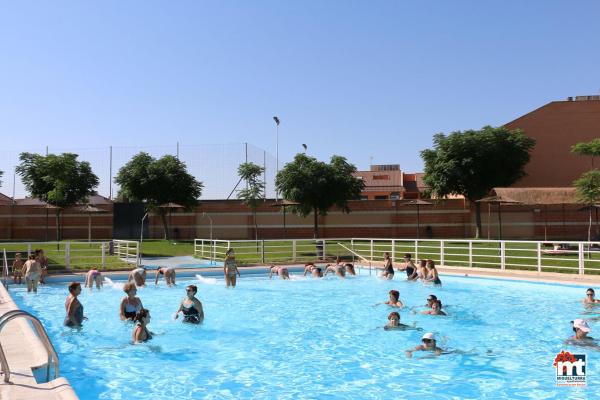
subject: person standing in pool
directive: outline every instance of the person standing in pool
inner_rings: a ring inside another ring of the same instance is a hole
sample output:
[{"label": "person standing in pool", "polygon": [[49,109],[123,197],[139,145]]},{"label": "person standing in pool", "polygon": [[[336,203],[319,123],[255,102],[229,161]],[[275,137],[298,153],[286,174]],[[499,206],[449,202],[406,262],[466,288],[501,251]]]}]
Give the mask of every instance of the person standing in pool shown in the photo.
[{"label": "person standing in pool", "polygon": [[435,285],[441,285],[442,283],[439,277],[439,275],[434,262],[433,260],[429,259],[426,264],[427,272],[427,276],[425,280],[427,282],[431,282]]},{"label": "person standing in pool", "polygon": [[146,309],[141,309],[135,316],[133,320],[136,324],[134,330],[132,334],[133,342],[137,344],[137,343],[141,343],[146,341],[152,339],[152,333],[148,330],[147,326],[150,322],[151,318],[150,315],[150,311]]},{"label": "person standing in pool", "polygon": [[136,296],[137,290],[135,283],[129,282],[124,285],[123,290],[127,296],[123,298],[120,304],[120,310],[119,314],[121,320],[133,320],[138,312],[144,308],[140,299],[140,298]]},{"label": "person standing in pool", "polygon": [[323,273],[321,268],[316,266],[312,263],[305,264],[304,275],[305,277],[309,271],[310,272],[312,276],[317,278],[321,278],[323,277]]},{"label": "person standing in pool", "polygon": [[227,287],[235,287],[236,285],[237,276],[241,277],[235,258],[235,251],[231,248],[226,251],[226,258],[224,262],[224,275]]},{"label": "person standing in pool", "polygon": [[27,261],[24,263],[23,270],[23,274],[25,278],[27,285],[27,291],[28,293],[32,291],[37,294],[37,289],[40,277],[41,277],[41,267],[39,263],[35,258],[36,255],[30,254]]},{"label": "person standing in pool", "polygon": [[21,253],[17,253],[16,252],[14,261],[12,267],[13,283],[17,284],[21,284],[22,282],[22,274],[23,264],[24,264],[21,258]]},{"label": "person standing in pool", "polygon": [[197,292],[197,286],[193,285],[189,285],[186,289],[186,297],[181,301],[180,306],[174,317],[176,320],[179,316],[179,312],[184,315],[183,322],[195,324],[199,324],[203,322],[204,318],[204,313],[202,303],[195,297]]},{"label": "person standing in pool", "polygon": [[128,282],[135,282],[135,284],[139,287],[143,287],[145,286],[146,276],[147,276],[146,269],[142,267],[138,267],[131,271],[128,278]]},{"label": "person standing in pool", "polygon": [[387,279],[389,280],[393,279],[394,275],[394,271],[392,263],[392,261],[388,252],[384,252],[384,258],[383,263],[384,261],[383,271],[381,275],[382,277]]},{"label": "person standing in pool", "polygon": [[69,294],[65,302],[66,318],[65,316],[64,325],[70,327],[81,327],[83,320],[87,319],[83,313],[83,306],[80,302],[77,297],[82,292],[81,286],[79,282],[73,282],[68,286]]},{"label": "person standing in pool", "polygon": [[383,304],[389,305],[391,307],[396,307],[400,308],[404,307],[403,303],[400,300],[400,295],[399,291],[395,290],[390,290],[389,293],[389,300]]},{"label": "person standing in pool", "polygon": [[269,277],[271,279],[273,274],[277,274],[281,279],[285,280],[289,280],[290,278],[289,271],[287,267],[279,266],[272,265],[270,268]]},{"label": "person standing in pool", "polygon": [[172,267],[159,267],[156,271],[155,286],[156,284],[157,286],[160,275],[163,275],[168,286],[171,287],[175,284],[176,272],[174,268]]},{"label": "person standing in pool", "polygon": [[397,271],[403,271],[406,273],[408,281],[416,272],[416,267],[413,262],[411,258],[412,257],[410,253],[406,253],[404,256],[403,261],[404,261],[397,269]]},{"label": "person standing in pool", "polygon": [[351,263],[346,263],[345,266],[346,272],[351,275],[355,276],[356,274],[355,268],[353,264]]},{"label": "person standing in pool", "polygon": [[589,287],[586,291],[586,296],[583,300],[583,303],[586,304],[595,304],[600,303],[600,300],[595,298],[595,293],[594,289],[590,288]]},{"label": "person standing in pool", "polygon": [[339,277],[343,279],[345,279],[346,270],[344,265],[339,264],[327,264],[326,267],[325,272],[323,276],[326,276],[329,272],[334,273]]},{"label": "person standing in pool", "polygon": [[47,276],[48,272],[48,259],[44,254],[44,250],[42,249],[36,249],[35,252],[35,257],[36,261],[40,264],[41,270],[40,278],[39,283],[41,284],[45,284],[45,277]]},{"label": "person standing in pool", "polygon": [[415,347],[415,348],[406,351],[406,357],[411,358],[414,352],[418,351],[422,351],[433,352],[435,356],[441,355],[443,350],[437,346],[436,340],[433,333],[429,332],[424,334],[421,340],[422,344]]},{"label": "person standing in pool", "polygon": [[86,275],[85,286],[87,288],[93,288],[94,282],[96,285],[97,289],[99,289],[103,286],[103,282],[102,275],[100,271],[94,267],[91,267],[93,268],[89,270]]}]

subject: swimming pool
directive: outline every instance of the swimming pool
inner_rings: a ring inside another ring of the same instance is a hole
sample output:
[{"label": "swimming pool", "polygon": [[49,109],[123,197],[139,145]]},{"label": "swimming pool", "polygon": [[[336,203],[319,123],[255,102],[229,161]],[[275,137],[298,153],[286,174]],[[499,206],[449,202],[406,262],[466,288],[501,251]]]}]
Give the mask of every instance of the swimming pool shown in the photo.
[{"label": "swimming pool", "polygon": [[[157,335],[147,344],[130,345],[132,326],[118,320],[118,304],[123,294],[118,283],[99,292],[85,290],[80,297],[89,319],[81,332],[62,327],[67,284],[43,286],[37,296],[26,294],[22,288],[10,287],[16,303],[42,318],[61,357],[61,374],[69,379],[81,399],[241,399],[347,399],[351,398],[372,399],[418,397],[444,399],[483,398],[494,399],[593,398],[599,389],[600,353],[561,344],[571,333],[570,321],[586,312],[579,301],[584,295],[586,288],[524,282],[443,276],[444,287],[434,288],[401,280],[385,281],[365,275],[342,280],[333,277],[320,280],[294,276],[292,281],[241,276],[236,289],[227,290],[221,279],[180,280],[177,288],[169,289],[163,284],[138,290],[138,294],[153,316],[149,329]],[[430,293],[436,294],[448,309],[449,317],[433,317],[401,310],[402,322],[419,326],[438,335],[440,346],[466,351],[470,354],[449,354],[438,357],[406,359],[403,351],[418,344],[423,331],[383,331],[390,308],[373,304],[387,300],[387,292],[394,288],[400,291],[402,300],[417,311]],[[554,357],[561,349],[587,353],[588,387],[555,387]],[[203,326],[186,325],[172,319],[187,283],[196,283],[207,315]],[[600,323],[591,327],[600,332]]]}]

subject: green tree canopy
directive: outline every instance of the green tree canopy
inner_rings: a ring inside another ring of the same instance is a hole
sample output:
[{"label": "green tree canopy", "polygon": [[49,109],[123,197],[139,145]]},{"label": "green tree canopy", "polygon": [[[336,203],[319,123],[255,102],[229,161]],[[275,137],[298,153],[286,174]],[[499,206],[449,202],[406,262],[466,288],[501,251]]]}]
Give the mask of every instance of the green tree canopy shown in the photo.
[{"label": "green tree canopy", "polygon": [[16,170],[27,190],[32,196],[57,207],[56,212],[56,218],[57,240],[60,240],[59,216],[62,209],[84,201],[91,195],[95,193],[94,189],[98,186],[99,178],[93,173],[89,162],[77,160],[78,155],[71,153],[64,153],[59,155],[51,154],[46,156],[30,153],[20,153],[20,164]]},{"label": "green tree canopy", "polygon": [[347,162],[345,158],[337,155],[332,156],[329,164],[320,161],[303,153],[298,153],[293,161],[287,164],[278,174],[276,178],[276,188],[281,193],[283,198],[301,203],[293,208],[294,212],[304,217],[314,212],[314,236],[319,237],[318,224],[318,214],[325,215],[331,207],[336,206],[345,212],[350,212],[348,205],[348,200],[360,199],[360,194],[364,187],[363,181],[354,177],[352,173],[356,172],[356,167]]},{"label": "green tree canopy", "polygon": [[572,146],[571,151],[573,153],[581,155],[585,155],[590,156],[591,160],[591,165],[594,169],[594,157],[600,157],[600,138],[591,140],[590,142],[584,142],[578,143]]},{"label": "green tree canopy", "polygon": [[462,195],[476,205],[476,237],[479,237],[481,230],[481,205],[476,201],[486,196],[492,188],[510,186],[524,176],[524,166],[529,162],[530,152],[535,144],[535,140],[528,137],[520,130],[510,130],[505,127],[496,127],[486,126],[479,130],[456,131],[448,135],[440,134],[435,135],[433,140],[434,148],[423,150],[421,154],[425,164],[424,170],[425,174],[424,181],[433,196],[441,198],[450,195]]},{"label": "green tree canopy", "polygon": [[596,206],[600,204],[600,170],[594,169],[584,173],[579,179],[572,182],[576,189],[577,200],[582,203],[588,206],[589,213],[588,241],[592,240],[591,239],[592,215],[592,209]]},{"label": "green tree canopy", "polygon": [[119,198],[130,201],[144,202],[148,210],[156,212],[161,216],[164,228],[165,238],[169,238],[166,214],[170,210],[159,206],[169,203],[176,203],[187,209],[192,209],[197,205],[203,185],[195,177],[188,173],[186,165],[175,156],[167,155],[157,159],[144,152],[140,152],[119,170],[114,180],[120,186]]},{"label": "green tree canopy", "polygon": [[258,240],[258,227],[256,214],[256,210],[260,201],[264,199],[264,190],[265,186],[263,181],[260,178],[264,172],[264,168],[251,162],[239,164],[238,171],[238,175],[242,180],[246,181],[247,187],[239,191],[237,195],[238,198],[243,200],[244,203],[252,210],[255,230],[255,240]]}]

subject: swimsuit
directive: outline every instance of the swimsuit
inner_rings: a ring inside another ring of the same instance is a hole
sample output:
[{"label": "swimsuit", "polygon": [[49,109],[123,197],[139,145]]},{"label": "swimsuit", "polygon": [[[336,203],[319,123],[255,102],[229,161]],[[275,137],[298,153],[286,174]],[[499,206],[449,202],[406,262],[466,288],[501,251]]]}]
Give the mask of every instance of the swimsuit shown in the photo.
[{"label": "swimsuit", "polygon": [[127,297],[127,302],[125,305],[124,309],[124,313],[123,313],[126,318],[132,320],[136,315],[142,308],[141,303],[139,303],[135,306],[131,304],[128,298]]},{"label": "swimsuit", "polygon": [[[77,324],[74,324],[71,320],[68,315],[66,317],[64,323],[65,326],[72,327],[81,326],[83,319],[83,305],[79,302],[79,306],[74,313],[73,317],[77,322]],[[72,307],[72,302],[71,305]]]},{"label": "swimsuit", "polygon": [[142,341],[146,341],[152,339],[152,335],[151,334],[146,327],[145,327],[138,323],[136,326],[136,330],[137,332],[137,327],[141,327],[144,332],[145,332],[147,337],[146,338],[146,339]]},{"label": "swimsuit", "polygon": [[394,271],[392,266],[391,263],[390,263],[385,269],[386,274],[388,275],[392,275],[392,276],[394,275]]},{"label": "swimsuit", "polygon": [[200,316],[199,312],[194,306],[193,301],[190,307],[186,307],[186,306],[182,304],[182,310],[184,317],[183,322],[195,324],[199,324],[201,322],[200,320]]},{"label": "swimsuit", "polygon": [[414,272],[414,268],[409,264],[406,268],[406,273],[407,277],[411,277]]},{"label": "swimsuit", "polygon": [[234,277],[237,273],[237,268],[236,264],[234,260],[233,260],[230,259],[225,262],[225,265],[228,277]]}]

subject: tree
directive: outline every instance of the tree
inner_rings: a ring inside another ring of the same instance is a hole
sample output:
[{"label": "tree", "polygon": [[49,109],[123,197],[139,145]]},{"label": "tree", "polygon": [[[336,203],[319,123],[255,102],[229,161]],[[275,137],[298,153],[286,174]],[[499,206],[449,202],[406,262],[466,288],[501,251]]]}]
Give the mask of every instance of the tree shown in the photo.
[{"label": "tree", "polygon": [[167,219],[168,208],[158,207],[167,203],[176,203],[189,210],[194,208],[198,203],[203,185],[187,172],[187,166],[176,157],[169,155],[156,159],[144,152],[140,152],[119,170],[114,181],[120,186],[119,197],[131,201],[145,202],[148,211],[152,211],[159,214],[163,223],[165,239],[169,239]]},{"label": "tree", "polygon": [[600,137],[589,142],[581,142],[576,144],[571,147],[571,152],[580,155],[585,155],[590,156],[591,160],[591,166],[594,170],[594,157],[600,157]]},{"label": "tree", "polygon": [[99,179],[92,171],[89,162],[77,160],[78,154],[64,153],[59,155],[51,154],[46,156],[30,153],[21,153],[19,158],[21,162],[16,170],[29,193],[34,197],[56,207],[56,240],[61,241],[60,228],[60,216],[63,209],[85,201],[89,196],[95,194],[94,189],[99,185]]},{"label": "tree", "polygon": [[588,206],[589,212],[588,241],[591,241],[592,215],[592,210],[596,205],[600,204],[600,170],[594,169],[584,173],[579,179],[572,182],[576,189],[576,196],[578,201]]},{"label": "tree", "polygon": [[281,193],[283,198],[301,203],[297,206],[292,207],[293,211],[304,218],[313,211],[314,217],[314,237],[319,237],[318,224],[318,215],[326,215],[328,210],[333,206],[337,206],[344,212],[349,213],[348,200],[360,199],[360,194],[364,187],[363,181],[351,175],[356,171],[356,167],[348,163],[344,157],[333,155],[329,164],[319,161],[300,152],[295,157],[293,161],[289,163],[276,175],[276,188]]},{"label": "tree", "polygon": [[264,168],[251,162],[239,164],[238,171],[239,177],[247,182],[247,187],[239,191],[237,197],[243,200],[246,205],[252,210],[255,230],[255,240],[258,240],[258,230],[256,210],[261,199],[263,199],[263,195],[265,186],[263,181],[259,180],[264,171]]},{"label": "tree", "polygon": [[526,136],[519,130],[510,130],[505,127],[495,127],[486,126],[479,130],[457,131],[447,135],[437,134],[433,138],[434,148],[423,150],[421,154],[425,164],[424,170],[425,174],[424,181],[428,188],[429,193],[437,197],[442,198],[450,194],[462,195],[470,201],[475,203],[476,209],[476,237],[480,238],[481,226],[481,204],[476,201],[487,195],[492,188],[509,186],[524,176],[524,167],[530,159],[530,152],[535,144],[535,140]]}]

